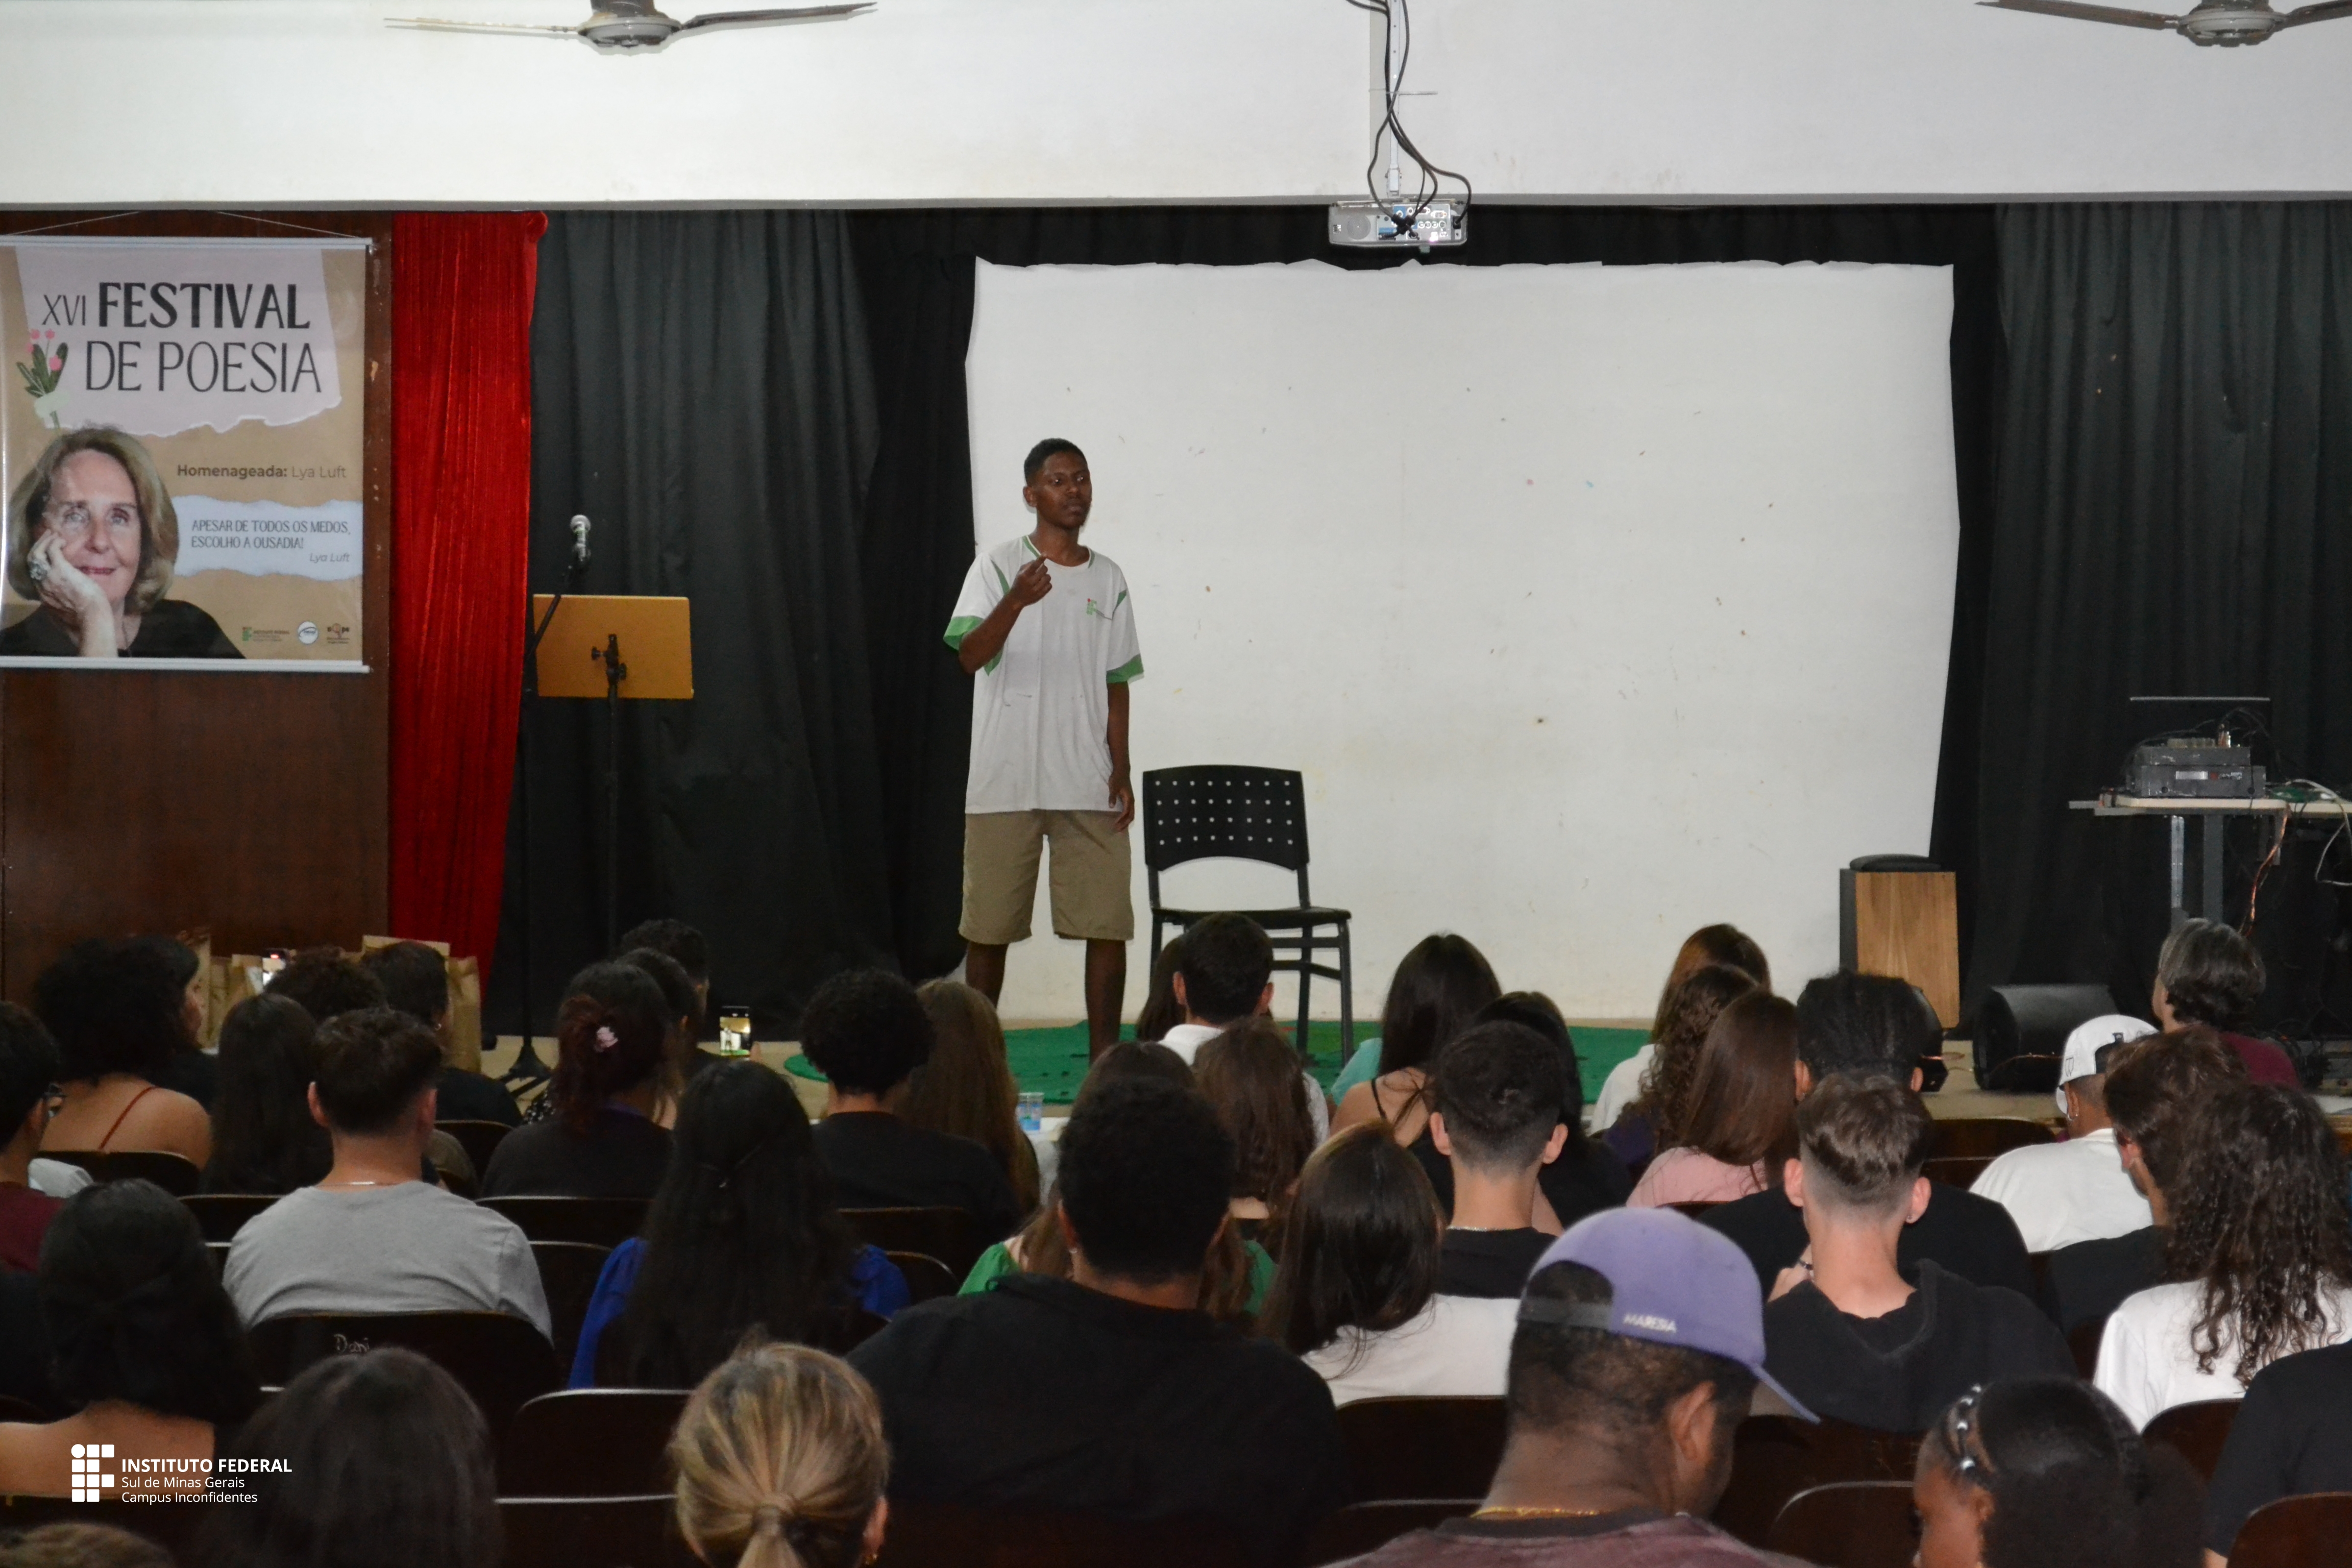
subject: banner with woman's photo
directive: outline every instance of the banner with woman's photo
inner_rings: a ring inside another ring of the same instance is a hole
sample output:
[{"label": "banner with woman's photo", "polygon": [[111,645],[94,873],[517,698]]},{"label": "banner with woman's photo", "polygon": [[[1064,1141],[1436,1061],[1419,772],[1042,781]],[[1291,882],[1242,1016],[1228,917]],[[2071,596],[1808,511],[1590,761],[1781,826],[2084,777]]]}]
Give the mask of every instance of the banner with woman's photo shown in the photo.
[{"label": "banner with woman's photo", "polygon": [[365,243],[358,239],[202,240],[0,237],[0,355],[10,366],[0,390],[0,490],[7,503],[0,554],[0,667],[154,668],[163,660],[206,668],[362,668]]}]

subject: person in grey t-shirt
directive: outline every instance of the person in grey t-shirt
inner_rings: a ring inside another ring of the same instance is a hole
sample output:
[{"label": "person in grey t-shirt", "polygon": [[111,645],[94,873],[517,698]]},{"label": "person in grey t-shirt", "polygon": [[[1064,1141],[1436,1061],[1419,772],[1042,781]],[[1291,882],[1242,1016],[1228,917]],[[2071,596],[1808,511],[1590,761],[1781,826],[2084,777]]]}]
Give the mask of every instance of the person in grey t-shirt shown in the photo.
[{"label": "person in grey t-shirt", "polygon": [[440,1048],[432,1030],[391,1009],[379,1007],[337,1016],[317,1032],[320,1062],[310,1092],[312,1113],[331,1132],[335,1162],[323,1181],[284,1196],[241,1228],[231,1246],[223,1284],[247,1325],[289,1313],[486,1310],[522,1317],[548,1334],[551,1317],[530,1247],[520,1228],[501,1215],[419,1180],[423,1156],[434,1131]]}]

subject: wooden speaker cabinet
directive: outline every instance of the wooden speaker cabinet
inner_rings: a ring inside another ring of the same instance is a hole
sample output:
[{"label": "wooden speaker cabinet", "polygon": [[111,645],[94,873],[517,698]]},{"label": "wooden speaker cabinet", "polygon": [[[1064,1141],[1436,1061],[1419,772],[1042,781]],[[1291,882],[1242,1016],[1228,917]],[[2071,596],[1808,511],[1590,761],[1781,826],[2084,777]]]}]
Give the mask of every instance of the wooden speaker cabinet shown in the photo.
[{"label": "wooden speaker cabinet", "polygon": [[1874,869],[1851,867],[1840,871],[1841,965],[1858,972],[1903,978],[1925,993],[1943,1026],[1948,1030],[1958,1024],[1960,998],[1955,873],[1934,869]]}]

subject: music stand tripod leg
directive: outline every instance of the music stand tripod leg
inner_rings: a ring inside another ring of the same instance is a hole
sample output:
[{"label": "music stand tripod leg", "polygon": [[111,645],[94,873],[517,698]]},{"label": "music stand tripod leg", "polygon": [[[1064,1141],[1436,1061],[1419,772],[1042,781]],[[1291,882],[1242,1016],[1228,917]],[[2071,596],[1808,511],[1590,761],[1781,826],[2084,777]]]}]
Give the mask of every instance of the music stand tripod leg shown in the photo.
[{"label": "music stand tripod leg", "polygon": [[2178,930],[2188,919],[2185,904],[2186,819],[2180,813],[2168,816],[2169,929]]},{"label": "music stand tripod leg", "polygon": [[2203,917],[2218,923],[2223,919],[2225,897],[2223,864],[2223,847],[2227,818],[2222,813],[2206,813],[2200,826],[2202,859],[2200,881],[2200,897]]}]

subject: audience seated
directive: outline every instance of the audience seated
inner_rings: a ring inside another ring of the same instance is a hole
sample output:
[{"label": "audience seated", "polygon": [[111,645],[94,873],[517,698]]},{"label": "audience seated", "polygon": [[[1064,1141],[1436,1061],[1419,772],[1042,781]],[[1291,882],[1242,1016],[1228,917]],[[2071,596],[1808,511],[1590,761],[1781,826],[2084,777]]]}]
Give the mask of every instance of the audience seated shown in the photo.
[{"label": "audience seated", "polygon": [[1785,1192],[1801,1210],[1810,1243],[1802,1260],[1781,1273],[1764,1314],[1769,1365],[1782,1384],[1818,1414],[1858,1426],[1895,1432],[1924,1431],[1968,1387],[2002,1377],[2071,1374],[2075,1368],[2065,1339],[2028,1298],[2012,1290],[1973,1284],[1923,1257],[1908,1279],[1897,1267],[1899,1236],[1928,1205],[1932,1184],[1919,1173],[1934,1142],[1933,1121],[1916,1093],[1888,1079],[1834,1077],[1816,1085],[1799,1110],[1800,1154],[1785,1173]]},{"label": "audience seated", "polygon": [[2282,1356],[2257,1374],[2248,1387],[2207,1490],[2205,1544],[2214,1555],[2226,1560],[2244,1521],[2261,1507],[2284,1497],[2352,1490],[2352,1343]]},{"label": "audience seated", "polygon": [[1444,1219],[1422,1168],[1375,1123],[1363,1123],[1334,1135],[1307,1163],[1285,1234],[1284,1255],[1262,1326],[1265,1332],[1301,1357],[1325,1379],[1336,1405],[1387,1396],[1501,1396],[1516,1300],[1438,1294]]},{"label": "audience seated", "polygon": [[208,979],[198,953],[173,936],[152,935],[134,940],[160,958],[179,992],[182,1027],[179,1032],[179,1046],[156,1077],[157,1086],[187,1095],[209,1111],[215,1082],[216,1060],[201,1047],[209,1016]]},{"label": "audience seated", "polygon": [[1184,1008],[1175,995],[1174,977],[1181,959],[1182,932],[1179,931],[1165,941],[1152,964],[1145,998],[1137,1016],[1134,1038],[1145,1042],[1160,1042],[1171,1029],[1184,1022]]},{"label": "audience seated", "polygon": [[668,1171],[650,1206],[643,1237],[625,1240],[608,1257],[587,1310],[569,1381],[573,1387],[593,1386],[603,1349],[627,1387],[690,1387],[724,1360],[750,1330],[781,1340],[821,1343],[849,1342],[859,1309],[887,1319],[908,1303],[908,1287],[898,1269],[877,1249],[860,1243],[835,1209],[804,1112],[790,1084],[764,1066],[719,1061],[687,1086]]},{"label": "audience seated", "polygon": [[2053,1376],[1998,1382],[1964,1394],[1931,1426],[1921,1447],[1913,1486],[1919,1529],[1918,1568],[2193,1568],[2200,1561],[2196,1526],[2199,1490],[2195,1475],[2178,1453],[2166,1446],[2144,1446],[2128,1420],[2095,1390],[2074,1379]]},{"label": "audience seated", "polygon": [[62,1201],[32,1188],[30,1167],[52,1113],[52,1089],[58,1074],[59,1054],[56,1045],[37,1017],[13,1004],[0,1003],[0,1132],[7,1140],[0,1145],[0,1269],[29,1273],[37,1268],[42,1239]]},{"label": "audience seated", "polygon": [[35,981],[35,1010],[60,1048],[59,1079],[65,1097],[43,1136],[44,1150],[69,1152],[142,1150],[175,1152],[201,1167],[210,1155],[210,1124],[203,1107],[185,1094],[156,1086],[177,1053],[188,1046],[183,992],[164,958],[146,943],[91,940],[78,943]]},{"label": "audience seated", "polygon": [[2113,1237],[2080,1242],[2055,1250],[2046,1261],[2042,1304],[2069,1334],[2084,1323],[2106,1317],[2129,1296],[2164,1281],[2164,1228],[2167,1223],[2166,1192],[2179,1186],[2194,1110],[2225,1088],[2247,1080],[2243,1063],[2210,1028],[2193,1026],[2126,1045],[2111,1057],[2102,1095],[2116,1131],[2117,1157],[2128,1179],[2150,1207],[2150,1225]]},{"label": "audience seated", "polygon": [[193,1216],[176,1200],[145,1181],[130,1180],[93,1187],[68,1201],[48,1229],[37,1283],[37,1303],[52,1352],[50,1376],[56,1397],[76,1413],[48,1424],[0,1424],[0,1494],[67,1496],[74,1444],[112,1444],[121,1458],[203,1460],[214,1458],[217,1435],[231,1432],[255,1409],[259,1394],[234,1310],[223,1291]]},{"label": "audience seated", "polygon": [[364,953],[358,963],[377,980],[383,993],[383,1004],[427,1026],[443,1044],[445,1064],[436,1080],[437,1115],[441,1121],[488,1121],[511,1127],[520,1124],[520,1113],[510,1093],[501,1085],[480,1073],[457,1067],[448,1060],[452,1043],[449,1031],[450,1005],[446,960],[435,949],[420,942],[397,942]]},{"label": "audience seated", "polygon": [[836,1357],[796,1345],[765,1344],[742,1350],[708,1374],[689,1400],[670,1444],[679,1535],[700,1561],[745,1568],[821,1568],[873,1562],[882,1548],[888,1510],[883,1489],[892,1464],[878,1402],[863,1378]]},{"label": "audience seated", "polygon": [[[1203,1264],[1200,1309],[1214,1320],[1246,1328],[1254,1323],[1271,1289],[1276,1272],[1274,1258],[1257,1241],[1243,1237],[1239,1226],[1230,1224],[1220,1231]],[[978,1258],[960,1289],[964,1295],[982,1292],[1006,1275],[1024,1273],[1066,1279],[1071,1277],[1071,1256],[1056,1217],[1057,1192],[1048,1192],[1041,1207],[1018,1235],[990,1247]],[[1193,1071],[1171,1050],[1158,1042],[1126,1042],[1111,1047],[1096,1058],[1076,1098],[1074,1110],[1108,1085],[1132,1078],[1147,1078],[1185,1088],[1194,1087]]]},{"label": "audience seated", "polygon": [[2116,1131],[2105,1105],[2104,1053],[2111,1059],[2120,1047],[2154,1033],[2147,1025],[2127,1016],[2113,1015],[2089,1020],[2070,1033],[2062,1056],[2059,1105],[2066,1117],[2067,1135],[2063,1142],[2022,1147],[2000,1155],[1971,1183],[1971,1192],[2001,1204],[2008,1210],[2030,1252],[2052,1252],[2082,1241],[2116,1237],[2147,1227],[2153,1222],[2147,1201],[2135,1187],[2118,1155]]},{"label": "audience seated", "polygon": [[994,1008],[982,993],[955,981],[935,980],[919,988],[918,997],[932,1025],[935,1044],[928,1059],[911,1074],[899,1113],[910,1126],[976,1142],[993,1155],[1013,1188],[1016,1207],[1026,1215],[1039,1204],[1041,1181],[1036,1151],[1018,1121],[1018,1086],[1011,1072],[1003,1032]]},{"label": "audience seated", "polygon": [[823,984],[806,1005],[801,1026],[803,1050],[830,1081],[826,1115],[814,1131],[818,1150],[834,1180],[836,1198],[845,1208],[914,1206],[961,1208],[973,1215],[989,1235],[1009,1236],[1024,1217],[1005,1173],[989,1151],[977,1142],[912,1125],[895,1112],[895,1101],[910,1074],[927,1059],[935,1043],[930,1021],[912,987],[896,976],[869,970],[846,972]]},{"label": "audience seated", "polygon": [[189,1568],[497,1568],[501,1553],[489,1436],[476,1405],[453,1378],[432,1362],[401,1348],[382,1348],[362,1354],[331,1356],[306,1369],[267,1404],[227,1449],[252,1467],[243,1479],[255,1501],[209,1507]]},{"label": "audience seated", "polygon": [[1735,1432],[1765,1372],[1759,1291],[1739,1252],[1727,1241],[1674,1211],[1618,1209],[1585,1218],[1546,1249],[1519,1304],[1509,1353],[1507,1446],[1484,1505],[1475,1514],[1399,1538],[1354,1563],[1392,1568],[1711,1568],[1790,1561],[1757,1552],[1706,1521],[1729,1480]]},{"label": "audience seated", "polygon": [[1648,1043],[1610,1071],[1594,1103],[1593,1128],[1604,1131],[1614,1126],[1623,1111],[1643,1094],[1643,1080],[1656,1054],[1656,1043],[1665,1036],[1670,1005],[1682,984],[1700,969],[1714,964],[1738,969],[1764,989],[1770,990],[1769,966],[1759,944],[1733,925],[1718,923],[1701,928],[1685,939],[1660,993]]},{"label": "audience seated", "polygon": [[1488,961],[1467,940],[1448,932],[1425,938],[1404,955],[1393,975],[1383,1009],[1376,1077],[1348,1089],[1331,1120],[1335,1131],[1370,1121],[1386,1121],[1399,1144],[1410,1147],[1427,1125],[1429,1073],[1441,1049],[1471,1024],[1477,1012],[1502,994]]},{"label": "audience seated", "polygon": [[666,1016],[670,1020],[652,1121],[664,1129],[674,1128],[684,1086],[703,1068],[722,1059],[699,1048],[700,1016],[698,993],[684,967],[656,949],[642,948],[623,952],[615,962],[637,968],[653,980],[662,994]]},{"label": "audience seated", "polygon": [[268,994],[297,1002],[320,1025],[346,1013],[388,1005],[383,984],[375,973],[339,949],[328,946],[306,949],[295,953],[269,984]]},{"label": "audience seated", "polygon": [[2192,918],[2172,931],[2159,952],[2151,1005],[2159,1029],[2168,1031],[2189,1025],[2203,1025],[2221,1033],[2222,1041],[2242,1058],[2252,1081],[2298,1089],[2302,1084],[2291,1060],[2278,1046],[2235,1031],[2249,1026],[2267,985],[2265,965],[2251,942],[2233,928],[2219,922]]},{"label": "audience seated", "polygon": [[[1570,1033],[1556,1005],[1540,993],[1517,992],[1504,994],[1477,1011],[1472,1025],[1500,1021],[1521,1025],[1539,1034],[1552,1046],[1560,1066],[1563,1096],[1559,1121],[1566,1131],[1559,1155],[1538,1170],[1535,1220],[1537,1229],[1554,1235],[1591,1212],[1624,1204],[1634,1184],[1621,1160],[1598,1140],[1587,1136],[1582,1126],[1580,1070]],[[1426,1126],[1410,1148],[1431,1184],[1443,1213],[1450,1215],[1454,1205],[1452,1163],[1438,1152]]]},{"label": "audience seated", "polygon": [[1797,1015],[1791,1003],[1755,989],[1724,1007],[1704,1037],[1674,1143],[1654,1155],[1627,1202],[1633,1207],[1691,1202],[1728,1202],[1772,1187],[1795,1147],[1795,1103],[1789,1091],[1796,1058]]},{"label": "audience seated", "polygon": [[2101,1343],[2095,1382],[2139,1427],[2171,1405],[2239,1396],[2256,1373],[2279,1356],[2352,1340],[2352,1216],[2345,1163],[2325,1116],[2302,1090],[2251,1082],[2226,1088],[2191,1113],[2179,1187],[2167,1187],[2166,1283],[2133,1294],[2110,1315]]},{"label": "audience seated", "polygon": [[[1171,976],[1172,992],[1184,1018],[1163,1032],[1160,1039],[1190,1064],[1196,1064],[1196,1054],[1213,1037],[1265,1014],[1272,1001],[1273,947],[1263,931],[1244,915],[1222,913],[1207,916],[1188,929]],[[1294,1057],[1294,1068],[1301,1081],[1316,1143],[1327,1136],[1330,1128],[1330,1107],[1318,1082]]]},{"label": "audience seated", "polygon": [[671,1134],[652,1120],[662,1084],[671,1023],[659,986],[643,969],[608,960],[589,965],[572,979],[556,1021],[559,1058],[545,1100],[554,1109],[551,1119],[521,1127],[500,1140],[480,1181],[482,1197],[551,1195],[649,1198],[661,1181],[669,1160]]},{"label": "audience seated", "polygon": [[319,1028],[317,1076],[310,1092],[312,1113],[332,1136],[333,1165],[320,1183],[290,1193],[243,1226],[232,1244],[222,1278],[247,1324],[290,1313],[371,1313],[459,1310],[500,1311],[525,1318],[547,1334],[551,1319],[533,1256],[520,1230],[504,1217],[418,1179],[435,1119],[434,1083],[442,1063],[439,1043],[425,1026],[386,1007],[341,1015]]},{"label": "audience seated", "polygon": [[1559,1057],[1541,1035],[1523,1025],[1496,1021],[1474,1026],[1444,1048],[1433,1074],[1430,1127],[1435,1149],[1450,1160],[1453,1176],[1453,1208],[1443,1243],[1439,1290],[1446,1295],[1517,1299],[1535,1261],[1553,1237],[1535,1224],[1540,1167],[1558,1159],[1569,1133],[1560,1115],[1565,1099]]},{"label": "audience seated", "polygon": [[1302,1085],[1299,1060],[1286,1034],[1269,1019],[1255,1016],[1232,1026],[1202,1045],[1193,1059],[1194,1079],[1236,1144],[1236,1163],[1231,1209],[1234,1226],[1246,1238],[1271,1245],[1282,1233],[1284,1220],[1306,1162],[1319,1142],[1310,1111],[1310,1095]]},{"label": "audience seated", "polygon": [[1073,1258],[1070,1279],[1010,1276],[984,1292],[913,1306],[849,1356],[878,1393],[894,1458],[890,1493],[900,1501],[1044,1508],[1138,1521],[1206,1515],[1253,1543],[1261,1563],[1289,1563],[1313,1524],[1344,1500],[1344,1463],[1330,1398],[1318,1376],[1276,1345],[1244,1336],[1199,1311],[1203,1260],[1226,1219],[1234,1156],[1232,1142],[1198,1091],[1148,1079],[1109,1083],[1077,1105],[1064,1136],[1055,1214]]},{"label": "audience seated", "polygon": [[310,1089],[317,1071],[316,1027],[309,1013],[292,998],[272,992],[241,1001],[225,1017],[219,1037],[217,1090],[212,1111],[213,1154],[204,1172],[202,1190],[208,1193],[284,1194],[321,1180],[334,1162],[331,1137],[310,1111]]},{"label": "audience seated", "polygon": [[1681,1144],[1692,1087],[1706,1038],[1722,1010],[1759,987],[1746,970],[1721,964],[1705,964],[1678,983],[1663,1001],[1649,1062],[1638,1082],[1638,1094],[1612,1121],[1594,1123],[1604,1142],[1634,1173],[1643,1173],[1658,1150]]},{"label": "audience seated", "polygon": [[[1923,997],[1908,983],[1894,978],[1842,973],[1810,981],[1799,996],[1795,1092],[1799,1100],[1832,1075],[1888,1078],[1916,1089],[1921,1058],[1940,1051],[1942,1028]],[[1926,1210],[1902,1230],[1897,1264],[1909,1276],[1923,1258],[1932,1258],[1947,1272],[1979,1285],[2002,1287],[2032,1298],[2034,1289],[2031,1267],[2015,1226],[2000,1205],[1955,1187],[1932,1183]],[[1700,1222],[1728,1235],[1750,1258],[1760,1285],[1767,1289],[1808,1245],[1803,1215],[1782,1191],[1769,1191],[1708,1210]]]},{"label": "audience seated", "polygon": [[642,922],[623,934],[614,949],[616,956],[645,949],[656,952],[675,962],[687,975],[695,991],[695,1016],[698,1021],[708,1017],[711,971],[708,940],[699,930],[677,919],[660,918]]}]

